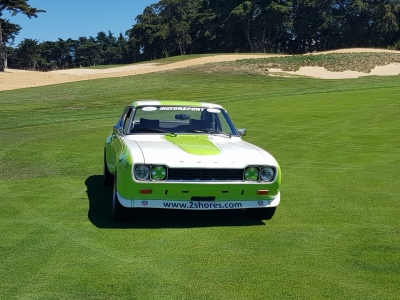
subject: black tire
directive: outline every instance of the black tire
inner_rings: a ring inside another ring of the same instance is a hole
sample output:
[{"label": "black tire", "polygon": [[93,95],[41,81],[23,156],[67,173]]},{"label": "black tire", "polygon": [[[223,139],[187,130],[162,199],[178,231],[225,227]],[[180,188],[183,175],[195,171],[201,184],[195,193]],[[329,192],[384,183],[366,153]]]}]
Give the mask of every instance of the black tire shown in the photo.
[{"label": "black tire", "polygon": [[273,215],[275,214],[276,208],[277,207],[267,207],[265,208],[255,208],[247,209],[246,211],[249,216],[255,218],[264,220],[268,220],[272,219]]},{"label": "black tire", "polygon": [[106,153],[104,149],[104,157],[103,174],[103,181],[104,185],[108,186],[112,186],[114,181],[114,177],[109,171],[108,166],[107,168]]},{"label": "black tire", "polygon": [[128,219],[129,217],[129,213],[128,215],[129,209],[121,205],[121,204],[118,199],[117,194],[117,179],[115,175],[114,177],[112,205],[112,210],[113,218],[117,221],[123,221]]}]

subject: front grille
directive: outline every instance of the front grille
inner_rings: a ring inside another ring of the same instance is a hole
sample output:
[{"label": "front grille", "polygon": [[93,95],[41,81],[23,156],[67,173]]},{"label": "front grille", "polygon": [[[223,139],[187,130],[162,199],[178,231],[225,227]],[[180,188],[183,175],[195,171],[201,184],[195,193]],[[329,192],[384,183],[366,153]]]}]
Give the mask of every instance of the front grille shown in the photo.
[{"label": "front grille", "polygon": [[182,180],[191,181],[198,180],[209,181],[216,180],[223,181],[234,180],[238,180],[243,181],[243,169],[195,169],[173,168],[168,168],[168,180]]}]

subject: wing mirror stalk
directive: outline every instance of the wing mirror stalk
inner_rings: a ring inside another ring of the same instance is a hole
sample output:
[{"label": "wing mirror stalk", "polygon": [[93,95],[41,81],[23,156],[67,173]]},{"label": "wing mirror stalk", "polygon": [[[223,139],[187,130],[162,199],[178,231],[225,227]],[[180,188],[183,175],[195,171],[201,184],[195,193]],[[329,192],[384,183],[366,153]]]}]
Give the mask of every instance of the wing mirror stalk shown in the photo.
[{"label": "wing mirror stalk", "polygon": [[239,129],[237,130],[239,134],[239,136],[246,136],[247,132],[247,130],[245,129]]}]

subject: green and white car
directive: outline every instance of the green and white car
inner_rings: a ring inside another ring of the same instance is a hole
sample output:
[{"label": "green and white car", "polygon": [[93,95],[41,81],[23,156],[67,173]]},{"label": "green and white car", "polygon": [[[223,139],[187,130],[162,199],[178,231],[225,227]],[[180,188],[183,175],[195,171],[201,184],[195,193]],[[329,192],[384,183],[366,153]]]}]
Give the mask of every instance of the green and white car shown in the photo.
[{"label": "green and white car", "polygon": [[129,211],[147,208],[190,210],[213,210],[236,209],[246,210],[252,215],[262,219],[271,219],[280,201],[281,170],[276,160],[266,151],[250,143],[243,141],[241,137],[246,134],[246,129],[236,129],[224,108],[217,104],[195,102],[146,100],[133,102],[125,109],[110,135],[106,139],[104,153],[104,184],[114,186],[113,199],[113,215],[116,220],[124,219]]}]

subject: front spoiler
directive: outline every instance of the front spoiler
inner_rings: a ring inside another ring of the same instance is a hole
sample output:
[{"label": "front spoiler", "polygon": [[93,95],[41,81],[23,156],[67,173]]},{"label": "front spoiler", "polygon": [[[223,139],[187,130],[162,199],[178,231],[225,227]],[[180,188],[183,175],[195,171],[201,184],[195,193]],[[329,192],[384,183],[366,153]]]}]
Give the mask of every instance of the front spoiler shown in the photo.
[{"label": "front spoiler", "polygon": [[185,201],[163,200],[136,200],[126,199],[120,196],[120,195],[117,191],[117,197],[122,206],[129,208],[148,208],[169,209],[192,210],[215,210],[238,209],[258,208],[269,207],[275,207],[279,205],[280,201],[280,191],[274,199],[270,200],[258,200],[236,201]]}]

